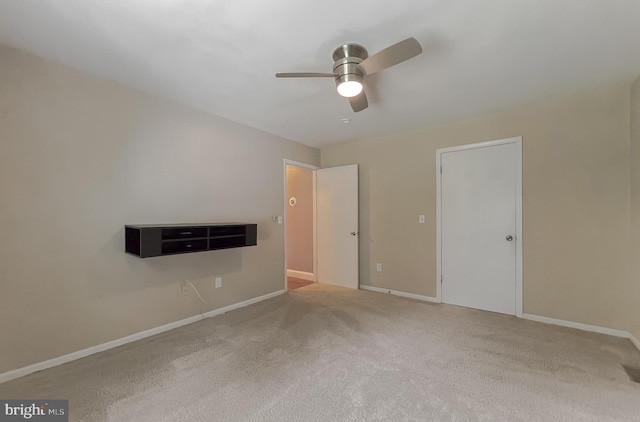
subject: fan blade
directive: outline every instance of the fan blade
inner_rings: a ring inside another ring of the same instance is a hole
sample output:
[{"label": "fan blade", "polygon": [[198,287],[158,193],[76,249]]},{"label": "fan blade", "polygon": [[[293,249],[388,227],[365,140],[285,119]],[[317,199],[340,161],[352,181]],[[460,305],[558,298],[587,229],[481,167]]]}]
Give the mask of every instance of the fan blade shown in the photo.
[{"label": "fan blade", "polygon": [[351,106],[354,112],[358,112],[363,110],[367,108],[368,106],[368,102],[364,90],[360,93],[360,94],[354,97],[350,97],[349,100]]},{"label": "fan blade", "polygon": [[333,73],[325,73],[303,72],[299,72],[287,73],[279,72],[275,74],[276,78],[297,78],[320,77],[330,77],[335,78],[340,75]]},{"label": "fan blade", "polygon": [[396,44],[395,44],[369,57],[360,63],[359,67],[363,70],[365,74],[372,74],[405,61],[422,53],[422,49],[418,41],[414,38],[409,38]]}]

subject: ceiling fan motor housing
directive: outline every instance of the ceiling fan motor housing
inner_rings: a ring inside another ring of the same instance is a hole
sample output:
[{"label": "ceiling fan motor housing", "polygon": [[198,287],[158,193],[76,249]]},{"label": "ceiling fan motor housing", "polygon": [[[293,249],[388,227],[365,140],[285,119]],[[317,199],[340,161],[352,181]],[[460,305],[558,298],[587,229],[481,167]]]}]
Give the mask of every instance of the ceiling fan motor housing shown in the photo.
[{"label": "ceiling fan motor housing", "polygon": [[338,87],[341,83],[349,81],[355,81],[363,83],[364,72],[357,66],[368,57],[367,50],[362,46],[358,44],[345,44],[336,49],[333,54],[334,63],[333,68],[333,72],[339,76],[336,79],[336,84]]}]

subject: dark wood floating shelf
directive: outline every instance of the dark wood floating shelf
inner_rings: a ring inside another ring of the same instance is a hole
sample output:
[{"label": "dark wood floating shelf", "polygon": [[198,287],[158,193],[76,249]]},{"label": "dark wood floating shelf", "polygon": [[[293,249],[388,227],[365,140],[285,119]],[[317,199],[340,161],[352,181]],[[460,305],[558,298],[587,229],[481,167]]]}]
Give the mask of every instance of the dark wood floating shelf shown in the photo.
[{"label": "dark wood floating shelf", "polygon": [[257,245],[257,224],[233,223],[209,223],[203,224],[151,225],[125,225],[125,244],[126,252],[137,256],[141,258],[224,249]]}]

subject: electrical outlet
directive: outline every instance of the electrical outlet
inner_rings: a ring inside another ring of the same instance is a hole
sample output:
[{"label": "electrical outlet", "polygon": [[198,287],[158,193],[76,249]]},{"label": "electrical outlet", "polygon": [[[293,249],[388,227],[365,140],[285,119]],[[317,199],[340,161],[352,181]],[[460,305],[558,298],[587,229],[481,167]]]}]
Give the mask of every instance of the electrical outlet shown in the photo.
[{"label": "electrical outlet", "polygon": [[376,271],[378,272],[382,272],[382,265],[381,263],[377,263],[376,266]]},{"label": "electrical outlet", "polygon": [[222,277],[216,277],[215,280],[215,288],[219,288],[222,287]]},{"label": "electrical outlet", "polygon": [[425,224],[425,215],[419,215],[419,223],[421,224]]},{"label": "electrical outlet", "polygon": [[184,296],[188,295],[189,289],[188,283],[187,282],[183,282],[181,286],[181,295]]}]

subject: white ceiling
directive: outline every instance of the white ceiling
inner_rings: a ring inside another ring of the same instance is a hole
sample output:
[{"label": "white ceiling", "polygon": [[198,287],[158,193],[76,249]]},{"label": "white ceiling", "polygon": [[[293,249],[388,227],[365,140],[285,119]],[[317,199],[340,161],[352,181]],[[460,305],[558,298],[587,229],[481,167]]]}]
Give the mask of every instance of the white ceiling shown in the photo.
[{"label": "white ceiling", "polygon": [[[556,95],[566,95],[608,83],[631,82],[640,72],[640,0],[379,0],[319,0],[4,0],[0,2],[0,42],[165,97],[169,97],[220,116],[316,147],[337,142],[388,135],[485,114]],[[423,46],[424,54],[366,79],[370,107],[359,113],[353,113],[346,99],[339,96],[331,79],[275,79],[275,71],[331,71],[333,49],[347,41],[363,44],[371,54],[413,35]],[[353,120],[347,126],[339,121],[345,117]]]}]

